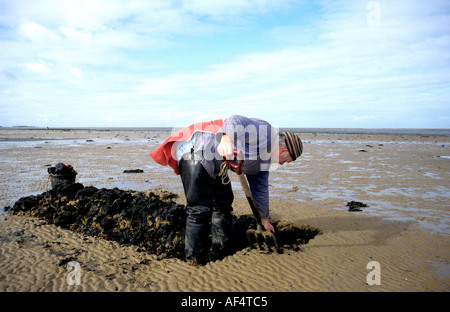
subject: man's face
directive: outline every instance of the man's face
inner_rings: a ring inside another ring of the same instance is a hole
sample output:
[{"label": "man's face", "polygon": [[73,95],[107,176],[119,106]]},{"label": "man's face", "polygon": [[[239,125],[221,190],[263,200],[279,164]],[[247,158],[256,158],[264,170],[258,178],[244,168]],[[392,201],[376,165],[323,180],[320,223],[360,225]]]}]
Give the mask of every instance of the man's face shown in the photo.
[{"label": "man's face", "polygon": [[282,165],[287,162],[289,162],[288,163],[293,161],[291,156],[290,156],[289,152],[287,148],[281,148],[279,145],[279,164]]}]

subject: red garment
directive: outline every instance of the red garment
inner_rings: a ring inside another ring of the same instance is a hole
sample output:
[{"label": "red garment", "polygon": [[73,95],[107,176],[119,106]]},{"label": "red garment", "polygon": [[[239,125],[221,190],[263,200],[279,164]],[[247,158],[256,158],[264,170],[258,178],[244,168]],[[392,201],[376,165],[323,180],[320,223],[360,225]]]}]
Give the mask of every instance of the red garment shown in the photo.
[{"label": "red garment", "polygon": [[177,161],[173,158],[172,151],[172,147],[175,142],[180,141],[189,141],[194,133],[197,131],[208,132],[216,134],[223,125],[223,120],[223,119],[206,122],[201,122],[193,124],[180,130],[171,136],[166,140],[157,148],[152,152],[149,155],[153,160],[159,164],[164,166],[169,165],[174,169],[175,174],[179,175],[179,171]]}]

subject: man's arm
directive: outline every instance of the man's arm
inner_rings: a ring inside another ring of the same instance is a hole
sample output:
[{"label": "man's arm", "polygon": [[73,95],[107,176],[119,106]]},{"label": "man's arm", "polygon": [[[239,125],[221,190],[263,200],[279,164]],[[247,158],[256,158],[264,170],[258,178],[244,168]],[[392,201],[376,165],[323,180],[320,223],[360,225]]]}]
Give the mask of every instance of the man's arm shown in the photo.
[{"label": "man's arm", "polygon": [[269,217],[269,182],[268,184],[269,172],[267,171],[263,171],[255,175],[247,175],[247,180],[248,180],[251,192],[256,205],[260,213],[262,226],[267,231],[275,232],[274,227],[270,224]]}]

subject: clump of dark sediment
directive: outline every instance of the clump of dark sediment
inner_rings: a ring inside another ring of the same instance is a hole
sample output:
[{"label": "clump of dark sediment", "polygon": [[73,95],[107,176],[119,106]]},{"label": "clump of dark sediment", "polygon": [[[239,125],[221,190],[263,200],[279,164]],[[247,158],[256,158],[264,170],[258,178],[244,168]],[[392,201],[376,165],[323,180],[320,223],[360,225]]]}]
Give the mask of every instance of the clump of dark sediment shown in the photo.
[{"label": "clump of dark sediment", "polygon": [[[185,207],[175,202],[176,195],[169,192],[159,191],[146,192],[128,191],[117,189],[98,189],[92,186],[85,187],[79,183],[64,183],[57,186],[53,189],[44,193],[20,198],[12,207],[5,207],[5,211],[15,215],[38,217],[63,228],[88,235],[115,241],[121,244],[137,246],[139,251],[147,252],[156,255],[160,258],[175,258],[184,259],[184,241],[186,217]],[[300,250],[300,246],[321,233],[319,229],[310,227],[297,227],[290,223],[280,221],[272,223],[276,229],[277,240],[280,247],[295,250]],[[253,217],[245,215],[240,217],[233,216],[232,253],[249,247],[246,235],[246,229],[257,227]],[[211,250],[207,257],[209,261],[221,259],[222,255],[217,255]]]},{"label": "clump of dark sediment", "polygon": [[348,201],[346,206],[349,207],[348,210],[349,211],[351,212],[362,211],[361,207],[362,208],[368,207],[368,205],[361,202],[355,201],[350,201],[349,203]]}]

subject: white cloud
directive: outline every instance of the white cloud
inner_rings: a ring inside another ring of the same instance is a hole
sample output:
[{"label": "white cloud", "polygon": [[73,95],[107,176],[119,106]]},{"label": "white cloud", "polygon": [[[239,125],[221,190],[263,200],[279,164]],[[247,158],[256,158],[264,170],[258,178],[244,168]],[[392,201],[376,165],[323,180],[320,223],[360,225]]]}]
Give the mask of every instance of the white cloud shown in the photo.
[{"label": "white cloud", "polygon": [[40,63],[28,63],[27,62],[26,67],[34,72],[41,73],[48,73],[52,71],[51,67],[54,66],[50,63],[46,64]]},{"label": "white cloud", "polygon": [[[106,5],[102,7],[102,1],[96,0],[67,0],[63,1],[60,1],[59,10],[69,26],[83,29],[93,31],[97,31],[101,30],[104,26],[104,22],[107,21],[105,11],[110,12],[105,9]],[[109,18],[112,20],[117,17],[114,15]]]},{"label": "white cloud", "polygon": [[82,74],[82,73],[81,69],[77,68],[71,68],[70,71],[72,75],[78,78],[81,78]]},{"label": "white cloud", "polygon": [[92,37],[91,33],[83,31],[80,31],[72,27],[65,26],[61,26],[60,25],[59,30],[69,41],[77,43],[89,44],[91,42],[92,38]]},{"label": "white cloud", "polygon": [[46,44],[57,41],[61,38],[53,31],[35,22],[29,22],[24,24],[20,25],[19,30],[20,33],[31,41]]}]

